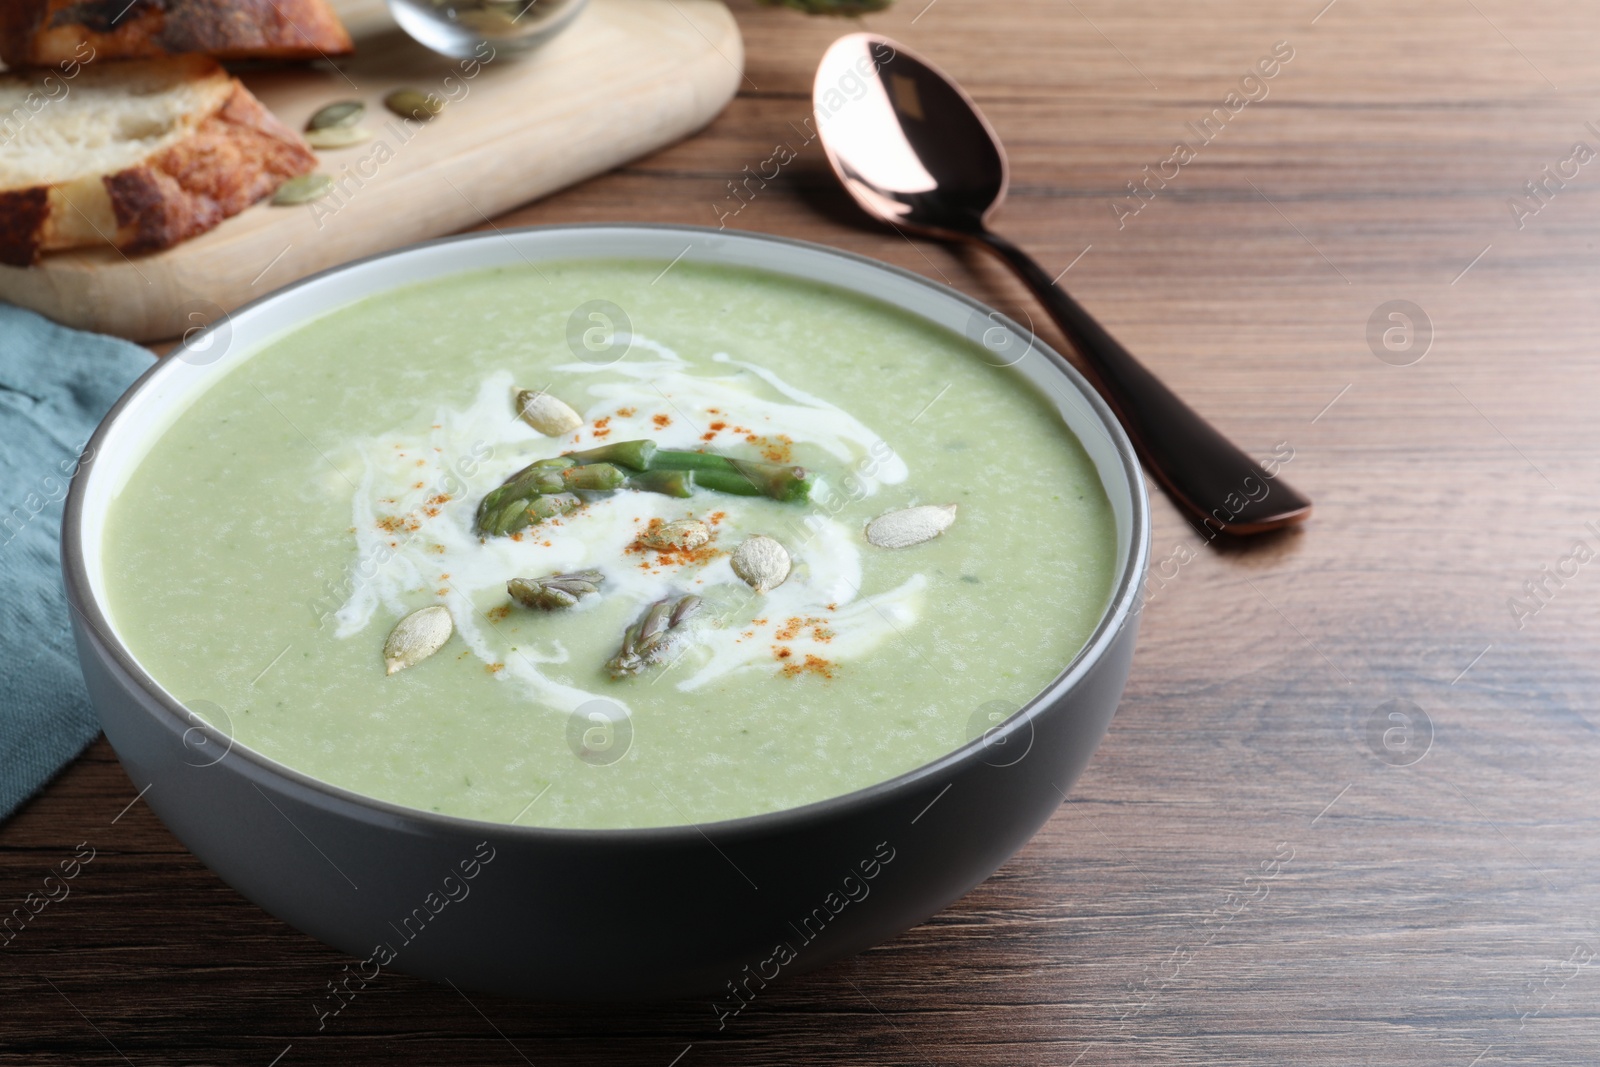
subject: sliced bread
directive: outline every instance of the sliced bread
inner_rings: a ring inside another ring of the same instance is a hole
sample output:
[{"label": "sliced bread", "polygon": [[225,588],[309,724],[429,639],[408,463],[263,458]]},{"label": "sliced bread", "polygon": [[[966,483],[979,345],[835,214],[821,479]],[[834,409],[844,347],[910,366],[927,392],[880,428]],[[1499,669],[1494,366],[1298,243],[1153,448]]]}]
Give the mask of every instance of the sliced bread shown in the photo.
[{"label": "sliced bread", "polygon": [[9,66],[48,65],[122,58],[147,58],[199,52],[223,59],[306,59],[346,54],[353,50],[349,34],[325,0],[0,0],[0,60]]},{"label": "sliced bread", "polygon": [[68,83],[52,72],[26,71],[0,74],[0,246],[0,262],[27,266],[45,251],[111,244],[129,253],[161,250],[205,231],[274,191],[287,178],[312,171],[317,159],[301,138],[271,115],[244,86],[208,57],[188,57],[89,64]]}]

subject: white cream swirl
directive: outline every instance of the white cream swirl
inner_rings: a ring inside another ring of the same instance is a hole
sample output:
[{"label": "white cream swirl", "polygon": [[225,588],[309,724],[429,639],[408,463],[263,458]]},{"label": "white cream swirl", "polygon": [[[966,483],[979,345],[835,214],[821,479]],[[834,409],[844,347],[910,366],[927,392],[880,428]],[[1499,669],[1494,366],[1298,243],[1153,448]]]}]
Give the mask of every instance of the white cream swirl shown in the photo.
[{"label": "white cream swirl", "polygon": [[[818,447],[837,459],[853,496],[869,495],[908,476],[905,464],[877,433],[838,406],[789,385],[768,369],[718,353],[699,366],[656,342],[634,335],[630,358],[605,367],[573,362],[557,370],[593,378],[584,396],[564,395],[586,419],[583,428],[561,439],[541,436],[512,414],[513,373],[499,370],[483,380],[473,403],[463,410],[440,407],[424,432],[411,427],[352,442],[340,474],[355,486],[351,507],[360,578],[336,615],[339,638],[365,633],[382,609],[384,627],[417,606],[420,592],[449,607],[461,637],[475,656],[527,688],[532,699],[566,712],[598,697],[624,704],[616,689],[597,694],[560,681],[544,669],[603,651],[569,649],[559,640],[508,642],[484,613],[504,601],[506,577],[599,568],[606,576],[602,598],[627,602],[634,613],[659,598],[690,587],[708,602],[690,650],[665,681],[689,692],[739,671],[794,672],[862,657],[917,620],[927,579],[919,573],[891,590],[863,596],[861,538],[818,507],[792,514],[786,533],[772,530],[773,501],[700,493],[687,500],[628,490],[595,499],[575,514],[536,526],[518,538],[479,539],[472,529],[476,502],[511,472],[535,460],[612,441],[649,437],[666,449],[718,448],[730,442],[781,449],[795,443]],[[679,518],[688,510],[717,517],[718,543],[730,548],[747,535],[767,532],[785,543],[796,564],[788,582],[758,598],[733,573],[726,552],[676,566],[655,566],[630,547],[651,520]],[[585,598],[572,612],[593,611],[601,598]],[[816,472],[818,497],[829,494],[825,472]]]}]

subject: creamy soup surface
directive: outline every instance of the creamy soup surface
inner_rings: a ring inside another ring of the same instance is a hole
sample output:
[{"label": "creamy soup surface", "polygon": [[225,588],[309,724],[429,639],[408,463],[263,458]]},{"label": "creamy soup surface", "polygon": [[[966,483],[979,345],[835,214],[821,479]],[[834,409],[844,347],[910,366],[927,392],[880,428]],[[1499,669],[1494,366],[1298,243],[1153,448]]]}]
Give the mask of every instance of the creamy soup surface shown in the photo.
[{"label": "creamy soup surface", "polygon": [[[866,298],[776,275],[679,263],[584,261],[461,275],[375,296],[294,330],[225,372],[158,438],[112,506],[104,546],[113,624],[154,679],[234,741],[335,786],[418,809],[526,826],[612,828],[704,823],[803,805],[878,783],[948,753],[1030,700],[1074,658],[1098,623],[1109,598],[1117,547],[1110,505],[1090,461],[1049,400],[970,341]],[[685,498],[631,488],[583,494],[580,508],[503,536],[480,536],[475,515],[484,496],[533,461],[634,440],[806,469],[810,499],[790,502],[698,488]],[[619,679],[607,670],[627,630],[656,600],[700,597],[659,660]],[[454,632],[436,653],[390,675],[383,646],[400,618],[435,603],[448,609]],[[863,532],[872,519],[911,506],[953,504],[957,517],[941,535],[907,548],[878,548]],[[599,570],[598,591],[561,610],[536,610],[508,598],[507,580]],[[733,570],[732,552],[758,533],[782,544],[793,568],[781,585],[759,594]],[[544,390],[579,413],[581,427],[546,437],[516,415],[515,389]],[[650,530],[685,518],[703,522],[713,538],[693,551],[658,551],[640,543]]]}]

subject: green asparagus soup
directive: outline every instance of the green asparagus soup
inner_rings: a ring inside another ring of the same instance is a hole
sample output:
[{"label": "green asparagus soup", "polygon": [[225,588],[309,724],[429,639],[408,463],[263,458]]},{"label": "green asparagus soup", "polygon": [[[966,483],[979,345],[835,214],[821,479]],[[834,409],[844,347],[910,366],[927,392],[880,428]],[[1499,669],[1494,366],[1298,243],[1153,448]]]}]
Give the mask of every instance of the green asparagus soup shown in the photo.
[{"label": "green asparagus soup", "polygon": [[371,297],[285,334],[223,371],[155,441],[111,506],[104,543],[110,617],[127,645],[158,683],[232,739],[305,774],[377,799],[451,815],[545,827],[612,828],[704,823],[803,805],[878,783],[950,752],[1033,697],[1073,659],[1106,610],[1117,552],[1111,507],[1091,462],[1046,398],[966,339],[870,299],[772,274],[678,263],[583,261],[461,275]]}]

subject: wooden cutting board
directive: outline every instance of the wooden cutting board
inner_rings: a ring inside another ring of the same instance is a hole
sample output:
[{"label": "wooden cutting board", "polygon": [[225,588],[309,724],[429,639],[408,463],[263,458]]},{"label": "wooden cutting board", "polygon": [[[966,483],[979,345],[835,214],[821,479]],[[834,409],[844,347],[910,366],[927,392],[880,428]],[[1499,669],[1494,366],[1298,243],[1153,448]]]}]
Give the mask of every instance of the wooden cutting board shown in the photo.
[{"label": "wooden cutting board", "polygon": [[[0,267],[0,297],[69,325],[146,341],[172,337],[310,273],[363,256],[477,225],[521,204],[669,144],[706,125],[732,99],[742,75],[743,47],[737,26],[721,0],[593,0],[568,29],[526,58],[500,57],[475,69],[428,52],[400,32],[379,0],[335,0],[357,43],[356,55],[336,62],[241,73],[244,81],[273,112],[297,130],[317,108],[339,99],[364,99],[376,138],[361,146],[320,153],[322,171],[335,179],[337,189],[317,205],[286,207],[258,204],[208,233],[161,253],[129,258],[111,248],[51,255],[32,268]],[[382,107],[381,99],[396,87],[413,87],[453,98],[436,120],[411,129]]]}]

